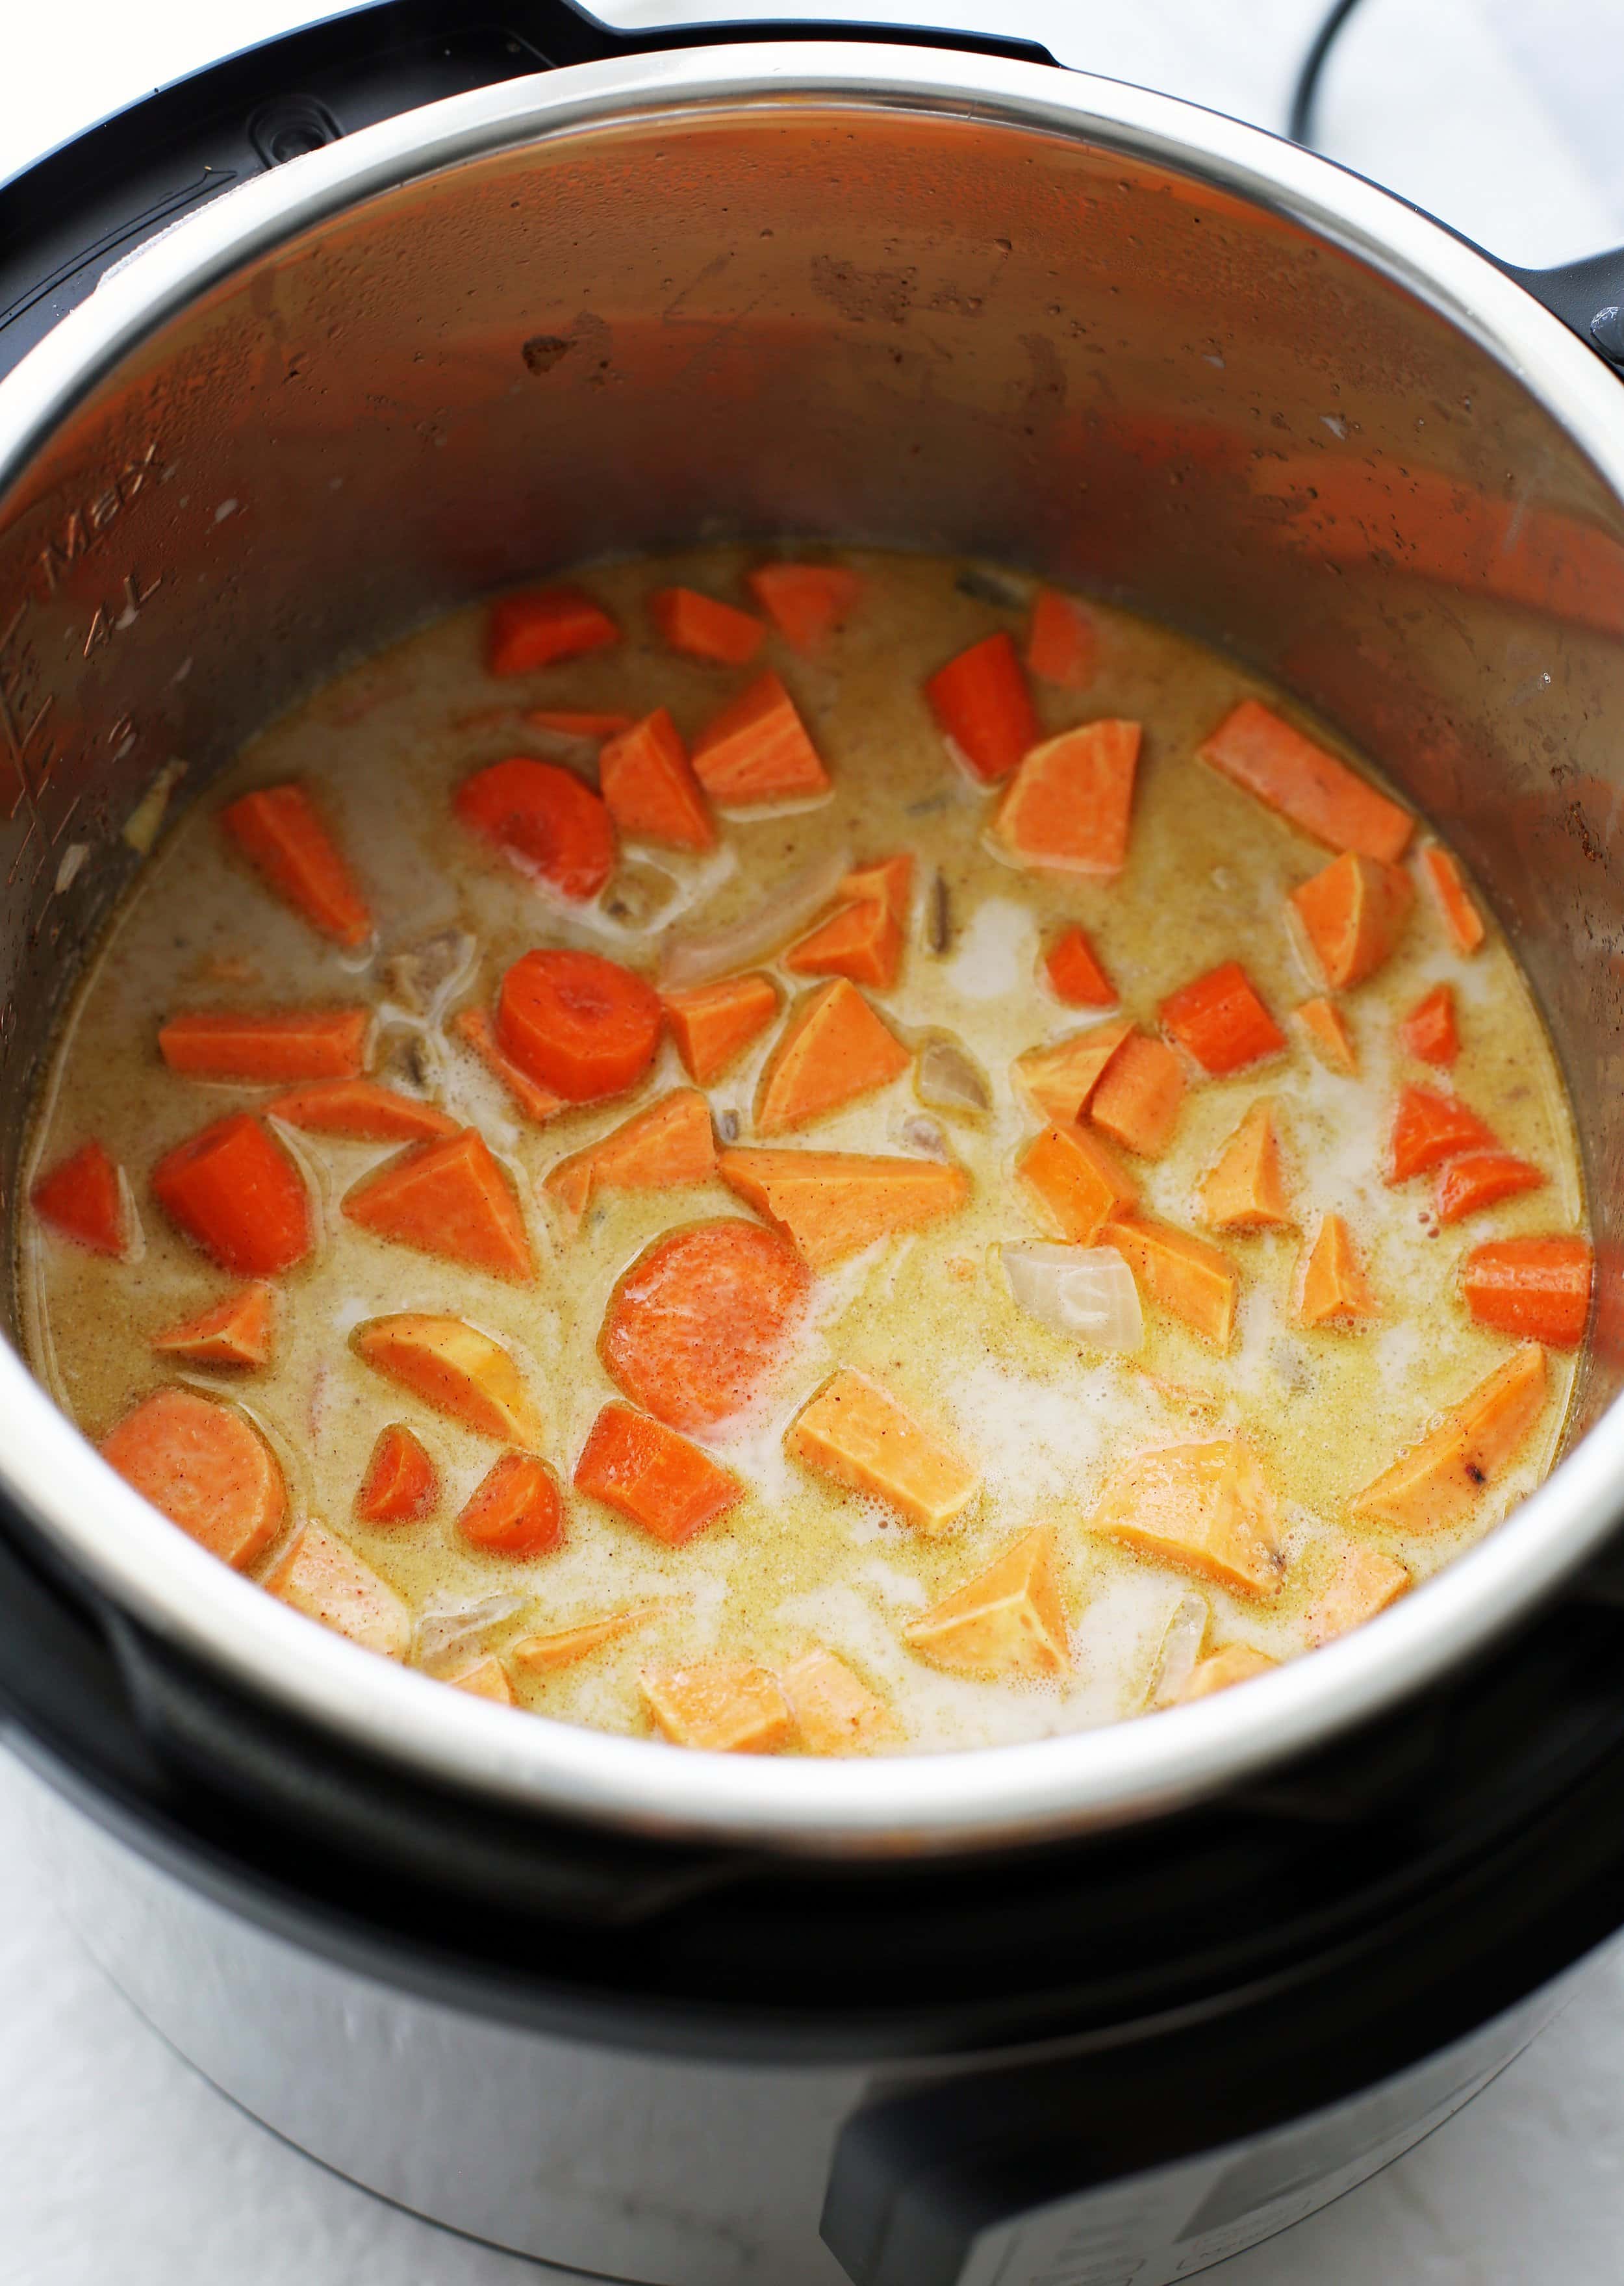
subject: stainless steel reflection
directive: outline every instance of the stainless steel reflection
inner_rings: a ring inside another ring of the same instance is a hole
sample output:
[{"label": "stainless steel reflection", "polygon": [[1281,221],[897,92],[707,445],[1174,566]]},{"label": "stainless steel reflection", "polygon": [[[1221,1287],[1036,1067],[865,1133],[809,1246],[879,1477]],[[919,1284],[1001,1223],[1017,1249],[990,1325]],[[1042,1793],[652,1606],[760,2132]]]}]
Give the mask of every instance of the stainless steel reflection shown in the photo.
[{"label": "stainless steel reflection", "polygon": [[369,1659],[298,1620],[195,1550],[114,1478],[9,1352],[0,1359],[0,1477],[77,1565],[149,1626],[377,1751],[493,1794],[654,1830],[737,1834],[820,1850],[944,1847],[1142,1816],[1213,1789],[1391,1701],[1502,1628],[1581,1562],[1624,1512],[1624,1435],[1611,1267],[1624,1119],[1619,1044],[1624,909],[1612,825],[1624,776],[1614,726],[1624,691],[1624,398],[1602,365],[1470,248],[1367,185],[1252,130],[1145,93],[1040,69],[886,48],[808,44],[688,52],[513,83],[367,130],[232,193],[119,271],[0,390],[0,808],[11,807],[0,954],[7,1197],[16,1198],[23,1105],[73,965],[137,862],[120,830],[156,772],[180,761],[193,792],[248,731],[344,658],[481,588],[579,557],[710,534],[816,533],[1001,556],[1098,589],[1232,646],[1342,723],[1451,832],[1516,934],[1576,1093],[1604,1265],[1600,1336],[1572,1451],[1555,1477],[1474,1555],[1358,1636],[1228,1699],[1108,1730],[987,1754],[847,1765],[714,1759],[510,1716]]}]

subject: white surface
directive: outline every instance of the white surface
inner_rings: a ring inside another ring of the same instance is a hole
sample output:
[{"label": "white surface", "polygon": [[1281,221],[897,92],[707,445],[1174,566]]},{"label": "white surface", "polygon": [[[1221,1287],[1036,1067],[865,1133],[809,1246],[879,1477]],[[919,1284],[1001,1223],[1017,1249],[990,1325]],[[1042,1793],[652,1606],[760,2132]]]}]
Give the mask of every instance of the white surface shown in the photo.
[{"label": "white surface", "polygon": [[[504,2286],[552,2273],[443,2235],[351,2189],[278,2143],[214,2094],[144,2028],[85,1959],[55,1913],[27,1833],[25,1777],[0,1755],[0,2279],[27,2286]],[[1615,133],[1624,70],[1616,0],[1366,0],[1327,78],[1319,126],[1323,146],[1514,261],[1553,263],[1624,241],[1624,147]],[[1619,2286],[1624,2216],[1624,1954],[1596,1967],[1562,2021],[1482,2099],[1407,2158],[1320,2216],[1210,2275],[1237,2286]],[[298,0],[76,2],[71,10],[12,6],[0,37],[0,177],[154,85],[329,9]],[[1325,3],[1321,0],[958,0],[958,21],[1029,29],[1067,62],[1144,83],[1279,128],[1297,62]],[[685,9],[670,0],[625,0],[611,12],[625,22],[789,11],[749,0]],[[930,20],[932,0],[825,0],[822,12]]]}]

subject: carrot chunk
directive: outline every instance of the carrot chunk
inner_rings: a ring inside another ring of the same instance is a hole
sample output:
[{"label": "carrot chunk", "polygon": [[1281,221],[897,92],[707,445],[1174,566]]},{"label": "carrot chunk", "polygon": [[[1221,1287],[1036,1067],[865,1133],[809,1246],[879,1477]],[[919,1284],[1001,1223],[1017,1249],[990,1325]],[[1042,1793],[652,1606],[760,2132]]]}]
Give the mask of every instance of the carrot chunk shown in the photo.
[{"label": "carrot chunk", "polygon": [[770,1753],[786,1743],[792,1733],[791,1714],[777,1682],[767,1669],[737,1663],[716,1662],[685,1667],[643,1669],[638,1677],[639,1689],[654,1724],[671,1743],[713,1752]]},{"label": "carrot chunk", "polygon": [[1546,1179],[1543,1171],[1510,1153],[1499,1151],[1468,1154],[1447,1163],[1439,1171],[1435,1190],[1435,1207],[1440,1224],[1451,1224],[1505,1199],[1542,1186]]},{"label": "carrot chunk", "polygon": [[424,1141],[449,1136],[457,1132],[457,1123],[436,1107],[362,1078],[322,1081],[283,1094],[263,1105],[263,1114],[304,1131],[369,1141]]},{"label": "carrot chunk", "polygon": [[171,1220],[225,1270],[248,1277],[272,1277],[291,1267],[308,1253],[311,1242],[310,1204],[304,1184],[291,1160],[253,1116],[239,1112],[209,1125],[162,1157],[152,1173],[152,1188]]},{"label": "carrot chunk", "polygon": [[281,1528],[287,1504],[283,1472],[268,1446],[240,1413],[188,1389],[166,1386],[142,1400],[117,1423],[99,1447],[102,1456],[121,1477],[193,1540],[235,1569],[247,1569],[273,1542]]},{"label": "carrot chunk", "polygon": [[491,675],[501,677],[521,674],[550,664],[616,644],[620,634],[611,617],[591,598],[572,588],[554,587],[501,598],[492,605],[487,638],[486,666]]},{"label": "carrot chunk", "polygon": [[611,878],[618,857],[614,825],[605,802],[568,769],[526,756],[508,758],[473,774],[456,789],[453,808],[462,824],[497,847],[522,870],[570,900],[581,903],[594,898]]},{"label": "carrot chunk", "polygon": [[370,1368],[478,1434],[531,1450],[541,1444],[541,1426],[513,1358],[500,1344],[456,1317],[419,1312],[398,1312],[362,1322],[351,1336],[354,1352]]},{"label": "carrot chunk", "polygon": [[509,1647],[508,1659],[526,1671],[545,1675],[577,1663],[604,1645],[642,1628],[670,1609],[666,1604],[652,1602],[558,1630],[525,1638]]},{"label": "carrot chunk", "polygon": [[1335,1214],[1324,1215],[1303,1265],[1295,1314],[1298,1323],[1308,1328],[1352,1324],[1381,1315],[1351,1234],[1344,1218]]},{"label": "carrot chunk", "polygon": [[1197,1195],[1202,1219],[1214,1229],[1247,1231],[1287,1226],[1293,1219],[1287,1195],[1273,1102],[1266,1097],[1255,1101],[1232,1135],[1215,1165],[1199,1186]]},{"label": "carrot chunk", "polygon": [[1529,1343],[1443,1415],[1438,1425],[1350,1502],[1351,1514],[1379,1517],[1405,1531],[1442,1529],[1459,1524],[1470,1513],[1483,1488],[1511,1461],[1544,1407],[1547,1386],[1545,1354],[1539,1344]]},{"label": "carrot chunk", "polygon": [[1283,1564],[1275,1502],[1268,1481],[1250,1449],[1236,1439],[1222,1439],[1143,1453],[1117,1468],[1108,1478],[1088,1522],[1088,1529],[1253,1599],[1273,1597],[1281,1584]]},{"label": "carrot chunk", "polygon": [[1388,1182],[1395,1186],[1468,1152],[1498,1151],[1501,1146],[1491,1130],[1457,1098],[1407,1084],[1401,1089],[1391,1140]]},{"label": "carrot chunk", "polygon": [[806,1269],[783,1239],[757,1225],[725,1218],[667,1234],[646,1249],[616,1285],[603,1322],[598,1347],[606,1370],[628,1396],[658,1419],[678,1429],[705,1428],[748,1405],[781,1365],[809,1289]]},{"label": "carrot chunk", "polygon": [[887,1705],[863,1683],[845,1661],[820,1645],[800,1656],[783,1674],[779,1681],[793,1718],[801,1747],[808,1753],[829,1755],[854,1754],[870,1750],[895,1731],[895,1722]]},{"label": "carrot chunk", "polygon": [[649,611],[661,639],[672,649],[706,662],[735,666],[744,665],[757,656],[766,632],[763,623],[753,615],[688,587],[674,587],[656,590],[649,598]]},{"label": "carrot chunk", "polygon": [[160,1029],[157,1041],[164,1063],[173,1071],[201,1079],[261,1084],[295,1081],[355,1078],[364,1068],[371,1017],[366,1006],[256,1013],[225,1011],[186,1012],[170,1018]]},{"label": "carrot chunk", "polygon": [[1428,992],[1399,1026],[1399,1037],[1406,1051],[1416,1059],[1437,1066],[1451,1066],[1459,1055],[1459,1043],[1454,989],[1448,983],[1441,983]]},{"label": "carrot chunk", "polygon": [[1240,964],[1231,960],[1192,981],[1163,1001],[1159,1013],[1163,1026],[1210,1076],[1226,1076],[1283,1050],[1286,1037],[1270,1015]]},{"label": "carrot chunk", "polygon": [[747,574],[747,583],[759,604],[792,648],[804,655],[815,656],[822,650],[829,636],[849,619],[861,592],[861,580],[855,572],[837,565],[774,564],[759,567]]},{"label": "carrot chunk", "polygon": [[585,1150],[558,1163],[547,1177],[544,1189],[576,1220],[583,1214],[595,1191],[600,1188],[659,1189],[704,1183],[715,1171],[715,1146],[708,1102],[697,1090],[675,1090]]},{"label": "carrot chunk", "polygon": [[1421,871],[1434,896],[1451,938],[1459,952],[1470,956],[1480,947],[1486,937],[1486,927],[1462,879],[1460,868],[1452,852],[1436,844],[1429,844],[1421,850],[1419,859]]},{"label": "carrot chunk", "polygon": [[1364,1544],[1339,1535],[1340,1545],[1335,1549],[1328,1570],[1303,1617],[1308,1644],[1317,1648],[1361,1626],[1407,1592],[1414,1585],[1412,1574],[1403,1564]]},{"label": "carrot chunk", "polygon": [[902,1630],[905,1641],[919,1656],[949,1671],[989,1678],[1053,1675],[1069,1664],[1068,1628],[1054,1570],[1054,1529],[1045,1525],[1025,1533],[1007,1547],[992,1564]]},{"label": "carrot chunk", "polygon": [[994,816],[991,833],[1015,861],[1027,868],[1108,878],[1119,874],[1126,863],[1133,788],[1142,730],[1137,722],[1104,719],[1071,729],[1029,748],[1021,760]]},{"label": "carrot chunk", "polygon": [[457,1517],[457,1530],[466,1544],[483,1552],[528,1559],[556,1550],[564,1541],[563,1505],[557,1484],[547,1466],[532,1453],[508,1453],[499,1459],[482,1479]]},{"label": "carrot chunk", "polygon": [[526,1118],[537,1124],[544,1124],[564,1108],[564,1099],[538,1083],[504,1052],[484,1010],[470,1008],[461,1012],[453,1021],[453,1029],[504,1086]]},{"label": "carrot chunk", "polygon": [[633,728],[634,718],[625,713],[582,710],[535,708],[525,710],[522,719],[532,728],[564,736],[599,741],[612,738]]},{"label": "carrot chunk", "polygon": [[445,1139],[410,1148],[367,1176],[346,1194],[341,1206],[345,1218],[381,1239],[472,1266],[516,1282],[530,1283],[534,1273],[521,1211],[508,1178],[476,1128],[467,1128]]},{"label": "carrot chunk", "polygon": [[1091,1028],[1046,1047],[1029,1050],[1016,1059],[1012,1067],[1012,1079],[1031,1106],[1043,1118],[1062,1125],[1080,1121],[1101,1077],[1136,1028],[1123,1018]]},{"label": "carrot chunk", "polygon": [[458,1673],[439,1677],[450,1687],[508,1707],[516,1704],[511,1685],[502,1662],[493,1656],[487,1656]]},{"label": "carrot chunk", "polygon": [[533,1080],[570,1102],[585,1102],[623,1092],[643,1077],[656,1055],[662,1017],[658,997],[643,979],[598,955],[564,949],[528,952],[506,971],[498,999],[497,1032],[501,1049]]},{"label": "carrot chunk", "polygon": [[1574,1348],[1583,1338],[1589,1316],[1594,1253],[1589,1242],[1575,1235],[1517,1237],[1487,1242],[1474,1249],[1462,1267],[1462,1289],[1470,1313],[1476,1321],[1493,1329],[1555,1348]]},{"label": "carrot chunk", "polygon": [[1081,1127],[1052,1124],[1025,1147],[1017,1161],[1016,1174],[1039,1205],[1044,1218],[1061,1240],[1084,1246],[1092,1244],[1108,1220],[1138,1203],[1138,1186],[1106,1146]]},{"label": "carrot chunk", "polygon": [[687,851],[706,852],[716,847],[716,829],[682,739],[667,708],[662,706],[636,724],[608,740],[599,753],[599,776],[603,797],[616,827],[625,836]]},{"label": "carrot chunk", "polygon": [[297,911],[322,934],[349,948],[362,945],[373,933],[372,915],[349,869],[302,786],[289,783],[253,792],[220,811],[218,824],[257,870],[273,893]]},{"label": "carrot chunk", "polygon": [[1185,1092],[1185,1077],[1175,1052],[1163,1042],[1134,1031],[1122,1044],[1094,1090],[1088,1108],[1091,1119],[1125,1148],[1145,1157],[1159,1157],[1168,1147]]},{"label": "carrot chunk", "polygon": [[271,1362],[273,1330],[273,1293],[270,1284],[256,1281],[202,1312],[153,1336],[150,1346],[156,1352],[201,1367],[250,1369],[263,1368]]},{"label": "carrot chunk", "polygon": [[891,1083],[909,1068],[911,1057],[853,984],[838,977],[798,1001],[762,1073],[754,1106],[755,1130],[764,1137],[788,1131]]},{"label": "carrot chunk", "polygon": [[1101,966],[1084,930],[1073,924],[1056,940],[1045,956],[1045,966],[1050,985],[1060,998],[1069,1005],[1104,1009],[1118,1005],[1120,995]]},{"label": "carrot chunk", "polygon": [[910,912],[914,862],[911,853],[903,852],[854,868],[846,876],[839,892],[843,901],[855,903],[877,896],[881,897],[894,915],[900,928],[906,926]]},{"label": "carrot chunk", "polygon": [[1147,1217],[1132,1213],[1117,1215],[1100,1233],[1100,1242],[1116,1248],[1128,1262],[1144,1300],[1180,1320],[1220,1351],[1226,1350],[1233,1336],[1239,1283],[1236,1267],[1226,1254],[1187,1234]]},{"label": "carrot chunk", "polygon": [[1415,895],[1408,874],[1402,870],[1355,853],[1347,853],[1290,893],[1290,901],[1327,981],[1335,989],[1345,990],[1365,981],[1384,964],[1396,945]]},{"label": "carrot chunk", "polygon": [[1357,1051],[1342,1013],[1329,999],[1320,995],[1301,1004],[1294,1013],[1320,1061],[1328,1068],[1345,1076],[1357,1076],[1359,1065]]},{"label": "carrot chunk", "polygon": [[576,1488],[607,1505],[669,1546],[682,1546],[737,1504],[747,1489],[741,1480],[698,1447],[657,1420],[613,1401],[601,1408],[583,1447],[572,1478]]},{"label": "carrot chunk", "polygon": [[1090,687],[1098,666],[1099,639],[1095,622],[1083,604],[1057,589],[1041,587],[1034,601],[1026,646],[1026,665],[1034,676],[1075,691]]},{"label": "carrot chunk", "polygon": [[939,727],[975,777],[986,784],[1008,777],[1039,737],[1039,726],[1018,656],[1009,633],[1001,631],[969,647],[927,679],[924,692]]},{"label": "carrot chunk", "polygon": [[316,1525],[307,1523],[264,1580],[265,1590],[294,1609],[380,1656],[404,1661],[409,1650],[412,1632],[411,1613],[403,1600],[343,1542]]},{"label": "carrot chunk", "polygon": [[798,1414],[784,1436],[784,1451],[793,1459],[848,1489],[879,1500],[930,1537],[946,1531],[980,1495],[981,1474],[952,1446],[920,1425],[901,1405],[865,1376],[844,1369],[832,1376]]},{"label": "carrot chunk", "polygon": [[912,1158],[788,1149],[733,1149],[721,1152],[717,1166],[725,1181],[761,1214],[785,1232],[807,1263],[820,1269],[866,1248],[880,1238],[927,1225],[959,1210],[970,1197],[969,1179],[959,1167]]},{"label": "carrot chunk", "polygon": [[754,973],[694,988],[666,991],[662,1002],[666,1020],[688,1076],[702,1085],[719,1076],[775,1017],[779,1004],[777,988],[767,975]]},{"label": "carrot chunk", "polygon": [[118,1167],[99,1140],[91,1139],[42,1174],[31,1188],[30,1202],[35,1213],[52,1228],[91,1251],[120,1257],[126,1248],[128,1214]]},{"label": "carrot chunk", "polygon": [[433,1461],[417,1437],[403,1423],[390,1423],[382,1431],[374,1446],[354,1505],[357,1518],[377,1526],[421,1519],[434,1505],[439,1495],[438,1474]]},{"label": "carrot chunk", "polygon": [[1198,1661],[1171,1704],[1189,1704],[1274,1669],[1279,1663],[1248,1644],[1236,1642],[1226,1644]]},{"label": "carrot chunk", "polygon": [[884,897],[877,895],[844,904],[829,918],[784,952],[784,965],[799,974],[841,976],[855,983],[887,989],[895,981],[903,948],[903,934],[892,907]]},{"label": "carrot chunk", "polygon": [[1197,751],[1202,761],[1318,840],[1335,849],[1354,852],[1391,864],[1401,855],[1414,830],[1411,816],[1256,699],[1241,701]]},{"label": "carrot chunk", "polygon": [[760,677],[704,728],[694,747],[692,760],[696,774],[711,800],[726,808],[740,808],[827,792],[831,783],[790,696],[778,677],[769,671]]}]

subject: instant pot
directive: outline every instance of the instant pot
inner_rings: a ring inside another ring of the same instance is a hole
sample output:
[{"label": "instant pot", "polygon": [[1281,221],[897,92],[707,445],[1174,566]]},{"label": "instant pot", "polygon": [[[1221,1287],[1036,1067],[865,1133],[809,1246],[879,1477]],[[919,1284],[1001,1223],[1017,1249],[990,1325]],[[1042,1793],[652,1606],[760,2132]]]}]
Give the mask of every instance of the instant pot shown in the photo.
[{"label": "instant pot", "polygon": [[761,25],[623,40],[558,0],[463,8],[393,0],[233,59],[95,129],[0,193],[0,1167],[13,1212],[30,1088],[83,951],[139,863],[145,832],[337,664],[484,590],[601,554],[789,533],[1002,559],[1162,617],[1233,651],[1340,725],[1449,833],[1513,937],[1541,1003],[1578,1110],[1598,1258],[1595,1332],[1565,1458],[1483,1545],[1355,1636],[1224,1697],[1102,1731],[975,1754],[834,1762],[703,1755],[513,1715],[367,1656],[217,1565],[113,1477],[10,1351],[0,1352],[0,1692],[10,1742],[46,1779],[66,1909],[134,2004],[212,2079],[278,2131],[383,2195],[508,2249],[648,2286],[1146,2286],[1192,2275],[1349,2188],[1467,2101],[1559,2006],[1565,1977],[1624,1917],[1624,1436],[1617,1222],[1624,1136],[1624,255],[1540,276],[1510,272],[1404,203],[1288,143],[1167,99],[1061,71],[1020,41]]}]

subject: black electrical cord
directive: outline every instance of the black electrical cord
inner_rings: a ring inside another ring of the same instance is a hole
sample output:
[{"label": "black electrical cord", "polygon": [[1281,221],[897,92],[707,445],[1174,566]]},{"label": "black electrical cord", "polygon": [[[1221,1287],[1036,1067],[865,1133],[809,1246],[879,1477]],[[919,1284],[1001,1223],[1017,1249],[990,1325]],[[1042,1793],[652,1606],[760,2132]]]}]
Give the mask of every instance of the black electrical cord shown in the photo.
[{"label": "black electrical cord", "polygon": [[1304,60],[1291,98],[1287,130],[1291,141],[1305,146],[1312,146],[1313,116],[1319,85],[1328,57],[1345,24],[1360,0],[1335,0]]}]

